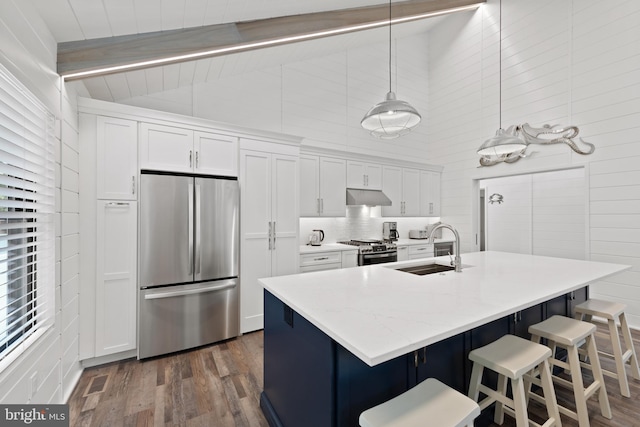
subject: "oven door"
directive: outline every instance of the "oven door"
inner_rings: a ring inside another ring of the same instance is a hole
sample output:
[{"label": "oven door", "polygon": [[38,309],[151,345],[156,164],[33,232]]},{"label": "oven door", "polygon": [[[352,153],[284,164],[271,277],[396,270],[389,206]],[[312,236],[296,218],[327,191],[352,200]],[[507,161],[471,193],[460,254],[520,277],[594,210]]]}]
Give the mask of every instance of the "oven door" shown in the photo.
[{"label": "oven door", "polygon": [[358,259],[358,266],[369,265],[391,262],[397,262],[397,250],[391,250],[389,251],[384,251],[368,253],[363,254],[359,254]]}]

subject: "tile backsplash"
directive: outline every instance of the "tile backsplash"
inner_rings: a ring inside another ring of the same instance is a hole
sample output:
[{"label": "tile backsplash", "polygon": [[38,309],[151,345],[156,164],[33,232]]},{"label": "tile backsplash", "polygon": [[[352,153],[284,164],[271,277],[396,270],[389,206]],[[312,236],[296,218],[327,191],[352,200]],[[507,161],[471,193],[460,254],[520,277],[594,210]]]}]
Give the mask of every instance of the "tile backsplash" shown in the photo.
[{"label": "tile backsplash", "polygon": [[369,239],[382,239],[382,223],[386,221],[396,221],[400,238],[408,238],[410,229],[424,229],[426,225],[440,221],[438,217],[381,217],[381,207],[355,206],[347,206],[346,217],[312,218],[300,218],[300,245],[308,244],[309,234],[315,229],[322,229],[325,234],[324,243],[333,243],[341,241],[360,238]]}]

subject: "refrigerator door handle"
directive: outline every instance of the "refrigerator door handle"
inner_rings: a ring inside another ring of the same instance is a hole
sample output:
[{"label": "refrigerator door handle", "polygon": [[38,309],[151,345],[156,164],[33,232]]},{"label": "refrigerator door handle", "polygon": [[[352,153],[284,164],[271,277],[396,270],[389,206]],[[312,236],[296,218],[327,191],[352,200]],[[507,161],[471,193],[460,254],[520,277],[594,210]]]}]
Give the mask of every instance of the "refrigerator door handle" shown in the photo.
[{"label": "refrigerator door handle", "polygon": [[196,280],[200,280],[201,264],[201,249],[200,251],[201,243],[201,185],[196,183],[195,188],[195,270]]},{"label": "refrigerator door handle", "polygon": [[188,246],[189,274],[193,274],[194,256],[193,246],[194,230],[194,186],[191,182],[188,185]]},{"label": "refrigerator door handle", "polygon": [[272,223],[270,220],[268,223],[268,249],[271,250],[272,250]]},{"label": "refrigerator door handle", "polygon": [[199,294],[208,292],[219,291],[233,288],[237,285],[235,280],[229,280],[221,284],[213,286],[209,286],[201,288],[184,290],[173,291],[153,293],[144,295],[144,300],[158,299],[169,298],[188,295]]}]

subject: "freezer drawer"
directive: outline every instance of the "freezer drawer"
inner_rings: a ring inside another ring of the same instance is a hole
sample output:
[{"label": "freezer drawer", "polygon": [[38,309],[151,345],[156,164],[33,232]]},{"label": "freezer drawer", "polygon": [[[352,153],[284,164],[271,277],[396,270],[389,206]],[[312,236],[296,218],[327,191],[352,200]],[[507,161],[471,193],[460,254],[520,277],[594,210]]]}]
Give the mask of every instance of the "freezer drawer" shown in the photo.
[{"label": "freezer drawer", "polygon": [[238,278],[224,280],[140,290],[139,306],[138,358],[141,359],[195,347],[238,336],[239,328]]}]

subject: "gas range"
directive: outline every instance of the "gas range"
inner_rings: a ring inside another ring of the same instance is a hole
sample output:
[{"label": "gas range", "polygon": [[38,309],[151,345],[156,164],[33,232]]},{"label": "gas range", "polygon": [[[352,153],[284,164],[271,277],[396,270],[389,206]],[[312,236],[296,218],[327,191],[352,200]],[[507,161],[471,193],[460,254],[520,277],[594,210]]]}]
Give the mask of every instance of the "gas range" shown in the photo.
[{"label": "gas range", "polygon": [[355,240],[343,241],[337,242],[339,243],[358,247],[360,253],[380,252],[381,251],[395,250],[397,246],[393,243],[386,242],[382,240],[366,239],[353,239]]},{"label": "gas range", "polygon": [[337,242],[339,243],[358,247],[358,266],[389,262],[393,262],[397,261],[397,249],[396,244],[380,240],[366,239],[353,239],[355,240]]}]

